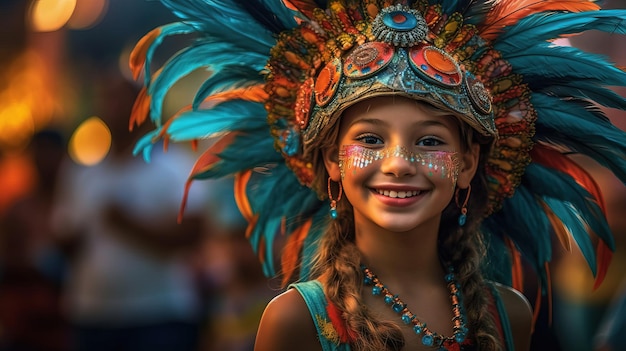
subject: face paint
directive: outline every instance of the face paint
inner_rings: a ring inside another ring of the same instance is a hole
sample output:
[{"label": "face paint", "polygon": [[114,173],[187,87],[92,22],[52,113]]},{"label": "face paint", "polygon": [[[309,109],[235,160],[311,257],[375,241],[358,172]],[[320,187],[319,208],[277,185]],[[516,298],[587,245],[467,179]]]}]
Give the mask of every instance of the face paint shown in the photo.
[{"label": "face paint", "polygon": [[344,178],[347,171],[351,169],[354,174],[358,169],[362,169],[369,166],[375,162],[386,158],[399,157],[423,167],[429,177],[437,176],[451,179],[452,183],[456,184],[459,168],[459,157],[457,152],[436,151],[412,152],[406,148],[401,146],[390,147],[378,150],[373,150],[364,146],[354,145],[343,145],[339,153],[339,165],[342,179]]}]

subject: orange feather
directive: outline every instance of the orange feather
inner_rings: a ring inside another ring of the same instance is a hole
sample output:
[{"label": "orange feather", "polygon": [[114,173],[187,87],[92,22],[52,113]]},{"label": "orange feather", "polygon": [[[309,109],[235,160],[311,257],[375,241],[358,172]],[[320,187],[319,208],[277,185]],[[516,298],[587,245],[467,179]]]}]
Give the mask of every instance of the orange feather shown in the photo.
[{"label": "orange feather", "polygon": [[234,195],[236,203],[242,215],[249,223],[253,221],[254,214],[253,213],[246,194],[246,188],[247,184],[250,179],[252,173],[251,169],[246,171],[235,174],[234,191]]},{"label": "orange feather", "polygon": [[178,218],[178,222],[181,222],[186,205],[190,188],[195,176],[208,170],[212,167],[212,165],[219,161],[220,159],[217,155],[226,147],[230,144],[237,133],[231,133],[225,135],[216,142],[199,157],[196,161],[185,184],[182,202],[179,211]]},{"label": "orange feather", "polygon": [[154,41],[161,33],[161,29],[162,28],[158,27],[149,32],[140,39],[131,52],[129,59],[129,66],[135,80],[138,79],[145,64],[147,51]]},{"label": "orange feather", "polygon": [[302,248],[312,223],[312,219],[308,219],[305,223],[296,229],[289,237],[285,245],[281,260],[282,271],[283,271],[282,285],[286,287],[290,279],[296,270]]},{"label": "orange feather", "polygon": [[[572,176],[576,181],[580,185],[590,193],[604,214],[606,214],[606,208],[601,189],[589,173],[575,162],[559,152],[542,145],[535,145],[531,153],[533,160],[545,166],[559,170]],[[594,285],[594,289],[598,287],[604,279],[608,270],[613,254],[609,247],[603,241],[599,240],[596,244],[596,254],[597,270]]]},{"label": "orange feather", "polygon": [[496,1],[491,11],[488,13],[481,30],[481,37],[488,40],[493,40],[499,35],[504,27],[514,25],[520,20],[530,15],[545,11],[559,11],[578,12],[599,10],[600,6],[593,1],[585,0],[555,1],[553,0],[509,0],[505,1]]},{"label": "orange feather", "polygon": [[135,101],[131,111],[131,115],[129,121],[129,131],[133,131],[134,127],[142,125],[148,117],[150,108],[151,101],[151,97],[147,93],[147,88],[143,87],[139,93]]}]

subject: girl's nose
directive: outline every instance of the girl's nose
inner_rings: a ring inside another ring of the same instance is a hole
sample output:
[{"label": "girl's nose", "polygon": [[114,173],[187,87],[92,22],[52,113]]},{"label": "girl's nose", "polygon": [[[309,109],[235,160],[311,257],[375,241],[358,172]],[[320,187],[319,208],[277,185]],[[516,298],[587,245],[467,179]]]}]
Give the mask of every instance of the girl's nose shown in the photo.
[{"label": "girl's nose", "polygon": [[402,152],[402,148],[397,148],[394,153],[385,157],[381,160],[381,170],[383,173],[392,175],[399,178],[400,177],[412,176],[416,174],[418,165],[415,161],[413,156],[405,152]]}]

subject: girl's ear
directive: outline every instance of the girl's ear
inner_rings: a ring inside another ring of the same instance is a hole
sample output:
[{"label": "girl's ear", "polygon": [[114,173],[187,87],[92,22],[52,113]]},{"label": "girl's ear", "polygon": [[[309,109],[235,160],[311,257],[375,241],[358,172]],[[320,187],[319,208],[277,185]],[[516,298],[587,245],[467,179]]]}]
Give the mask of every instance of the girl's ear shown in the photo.
[{"label": "girl's ear", "polygon": [[341,180],[341,174],[339,166],[338,151],[337,147],[332,147],[323,150],[322,153],[325,166],[327,172],[333,181],[338,182]]},{"label": "girl's ear", "polygon": [[480,149],[480,145],[477,143],[473,143],[467,151],[462,154],[461,164],[457,181],[457,187],[463,189],[469,187],[471,181],[476,173],[479,161]]}]

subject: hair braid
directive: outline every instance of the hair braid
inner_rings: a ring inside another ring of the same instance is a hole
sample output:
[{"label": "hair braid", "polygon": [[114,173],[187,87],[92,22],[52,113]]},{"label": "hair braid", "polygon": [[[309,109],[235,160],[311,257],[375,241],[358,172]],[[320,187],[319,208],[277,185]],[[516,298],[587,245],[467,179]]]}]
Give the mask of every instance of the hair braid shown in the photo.
[{"label": "hair braid", "polygon": [[489,302],[485,291],[488,287],[482,275],[480,261],[483,256],[485,249],[483,238],[480,229],[481,222],[486,214],[487,203],[485,175],[480,171],[484,169],[484,154],[489,148],[482,147],[478,172],[471,182],[472,191],[468,204],[467,220],[465,226],[459,228],[457,220],[461,211],[453,200],[442,214],[439,238],[439,251],[441,259],[445,264],[451,264],[455,269],[457,278],[462,290],[470,335],[474,339],[479,350],[493,351],[502,349],[501,343],[496,337],[498,333],[495,320],[489,312],[488,306]]},{"label": "hair braid", "polygon": [[354,350],[365,351],[378,351],[382,350],[399,351],[404,345],[404,340],[400,329],[393,323],[380,321],[372,316],[364,305],[361,293],[363,275],[360,268],[360,254],[354,242],[354,230],[352,210],[349,205],[340,203],[338,219],[331,223],[321,242],[319,254],[316,261],[315,272],[325,278],[325,292],[329,300],[341,311],[348,328],[355,332],[357,336],[351,345]]}]

